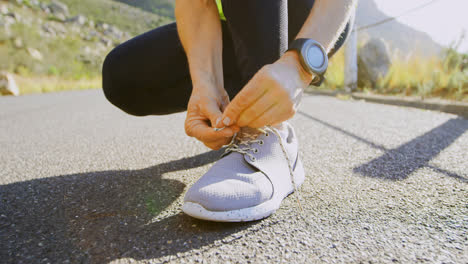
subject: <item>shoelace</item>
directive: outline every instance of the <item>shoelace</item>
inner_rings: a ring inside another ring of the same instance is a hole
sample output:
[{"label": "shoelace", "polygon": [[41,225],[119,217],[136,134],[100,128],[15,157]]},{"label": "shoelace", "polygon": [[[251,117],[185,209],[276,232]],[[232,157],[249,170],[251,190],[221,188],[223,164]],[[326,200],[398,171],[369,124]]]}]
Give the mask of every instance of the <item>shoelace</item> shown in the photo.
[{"label": "shoelace", "polygon": [[264,144],[263,140],[259,140],[258,136],[263,133],[267,136],[269,136],[268,130],[272,132],[278,137],[281,149],[287,162],[291,180],[295,193],[296,200],[302,213],[303,209],[299,197],[299,191],[297,188],[294,176],[292,165],[282,140],[281,136],[277,130],[270,126],[265,127],[267,128],[261,128],[251,131],[253,132],[246,131],[242,131],[241,136],[242,137],[238,137],[239,133],[236,133],[229,144],[224,146],[226,147],[223,156],[231,152],[237,152],[248,156],[252,161],[256,160],[255,156],[250,152],[257,153],[260,151],[256,148],[253,148],[251,145],[255,143],[262,145]]},{"label": "shoelace", "polygon": [[251,132],[246,131],[242,131],[240,136],[239,132],[234,135],[230,143],[223,147],[226,147],[225,151],[223,155],[225,155],[231,152],[237,152],[248,156],[253,162],[257,159],[255,157],[250,151],[254,153],[258,153],[260,151],[256,148],[252,148],[251,145],[255,143],[262,145],[264,144],[263,140],[259,140],[257,139],[260,133],[262,133],[268,136],[268,132],[263,129],[258,129]]}]

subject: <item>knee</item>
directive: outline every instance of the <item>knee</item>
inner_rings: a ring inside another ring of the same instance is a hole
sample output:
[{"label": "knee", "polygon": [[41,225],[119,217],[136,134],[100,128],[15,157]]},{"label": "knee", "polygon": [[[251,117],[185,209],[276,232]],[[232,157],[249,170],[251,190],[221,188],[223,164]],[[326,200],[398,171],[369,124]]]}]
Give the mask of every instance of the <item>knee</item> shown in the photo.
[{"label": "knee", "polygon": [[115,48],[108,54],[104,60],[102,68],[102,86],[104,94],[108,101],[114,105],[120,108],[120,105],[124,97],[123,92],[123,88],[122,90],[121,83],[117,79],[119,75],[118,72],[119,63],[118,62],[118,53]]},{"label": "knee", "polygon": [[124,74],[125,68],[122,64],[122,61],[119,57],[120,52],[118,47],[116,47],[107,55],[103,63],[102,70],[102,86],[104,94],[107,100],[115,106],[127,113],[132,115],[139,116],[143,116],[148,115],[143,109],[136,107],[132,100],[134,96],[132,93],[133,89],[131,89],[127,83],[123,78],[127,74]]}]

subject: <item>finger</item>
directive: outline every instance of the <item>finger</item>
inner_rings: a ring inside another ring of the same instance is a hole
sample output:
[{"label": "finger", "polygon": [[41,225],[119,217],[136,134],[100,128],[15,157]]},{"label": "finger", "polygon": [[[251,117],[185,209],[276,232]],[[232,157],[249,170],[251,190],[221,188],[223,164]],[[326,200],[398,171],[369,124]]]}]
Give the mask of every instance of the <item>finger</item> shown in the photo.
[{"label": "finger", "polygon": [[225,138],[222,140],[220,140],[213,142],[204,143],[204,145],[211,149],[216,150],[218,150],[229,143],[231,140],[231,138]]},{"label": "finger", "polygon": [[261,86],[259,82],[255,80],[255,76],[235,97],[229,104],[226,108],[223,114],[222,121],[224,125],[229,126],[237,122],[240,114],[266,92],[267,89],[266,86]]},{"label": "finger", "polygon": [[221,105],[220,107],[222,112],[224,112],[227,106],[229,105],[230,101],[229,95],[226,92],[226,94],[222,96],[221,101]]},{"label": "finger", "polygon": [[257,119],[262,115],[270,108],[274,105],[277,104],[278,98],[270,92],[261,97],[240,114],[237,124],[241,127],[247,126],[253,121]]},{"label": "finger", "polygon": [[263,127],[269,125],[275,125],[287,120],[293,117],[295,113],[294,109],[291,110],[291,109],[282,105],[280,105],[276,104],[270,108],[265,112],[258,118],[249,124],[248,126],[254,128],[258,128]]},{"label": "finger", "polygon": [[202,107],[202,112],[209,118],[212,127],[221,127],[223,126],[221,122],[222,117],[222,113],[219,106],[215,103],[213,102],[209,102],[211,103],[204,104]]},{"label": "finger", "polygon": [[233,136],[236,132],[235,128],[228,127],[220,131],[214,131],[212,127],[210,127],[206,121],[200,120],[193,120],[191,122],[189,130],[190,130],[190,135],[198,139],[203,142],[214,142],[218,140]]}]

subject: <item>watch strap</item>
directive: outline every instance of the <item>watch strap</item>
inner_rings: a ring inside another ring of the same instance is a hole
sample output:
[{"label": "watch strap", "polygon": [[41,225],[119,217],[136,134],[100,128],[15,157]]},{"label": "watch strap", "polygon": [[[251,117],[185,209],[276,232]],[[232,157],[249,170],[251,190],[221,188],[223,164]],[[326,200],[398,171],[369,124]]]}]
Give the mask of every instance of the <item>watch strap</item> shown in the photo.
[{"label": "watch strap", "polygon": [[287,51],[291,50],[295,50],[299,52],[300,52],[302,47],[308,39],[304,38],[299,38],[294,40],[293,40],[290,44]]},{"label": "watch strap", "polygon": [[[290,44],[287,50],[288,51],[293,50],[297,52],[301,57],[302,55],[302,49],[303,45],[310,39],[304,38],[299,38],[294,40],[290,43]],[[305,70],[313,75],[313,79],[310,84],[310,85],[319,86],[323,83],[324,79],[324,72],[323,74],[319,74],[312,71],[311,72],[309,68],[306,64],[305,66],[304,63],[303,59],[301,59],[301,64],[302,66]]]}]

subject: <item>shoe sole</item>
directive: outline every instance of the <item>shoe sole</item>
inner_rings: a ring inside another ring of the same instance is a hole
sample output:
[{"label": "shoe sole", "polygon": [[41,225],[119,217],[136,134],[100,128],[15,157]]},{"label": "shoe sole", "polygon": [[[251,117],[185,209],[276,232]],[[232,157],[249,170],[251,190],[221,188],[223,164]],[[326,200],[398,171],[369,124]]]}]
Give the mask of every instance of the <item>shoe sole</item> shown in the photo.
[{"label": "shoe sole", "polygon": [[[220,222],[243,222],[259,220],[267,217],[273,214],[280,206],[285,197],[294,192],[294,189],[282,197],[281,195],[274,196],[273,198],[261,204],[252,207],[228,211],[212,211],[208,210],[199,204],[192,202],[185,202],[181,210],[188,215],[199,219]],[[296,188],[299,188],[303,183],[305,179],[304,168],[303,170],[302,162],[298,159],[294,173],[294,177],[296,181]]]}]

